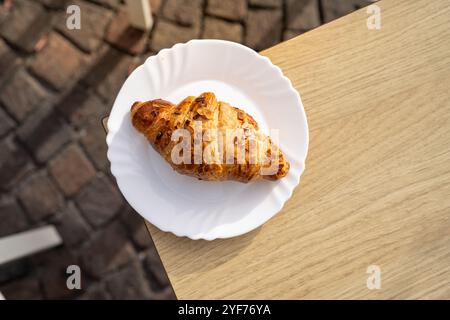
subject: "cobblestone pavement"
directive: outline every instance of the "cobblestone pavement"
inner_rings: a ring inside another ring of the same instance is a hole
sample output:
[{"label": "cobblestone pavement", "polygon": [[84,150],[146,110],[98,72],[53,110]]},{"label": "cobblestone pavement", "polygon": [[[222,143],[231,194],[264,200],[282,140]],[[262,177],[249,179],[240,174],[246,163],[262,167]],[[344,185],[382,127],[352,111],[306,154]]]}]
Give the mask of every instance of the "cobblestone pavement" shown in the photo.
[{"label": "cobblestone pavement", "polygon": [[[68,1],[54,0],[0,0],[0,237],[50,223],[56,225],[64,241],[64,246],[0,266],[0,290],[7,299],[95,298],[100,299],[165,299],[175,297],[142,220],[123,200],[110,173],[106,155],[105,134],[98,119],[107,114],[120,87],[127,75],[148,56],[174,44],[194,38],[221,38],[243,43],[257,50],[264,49],[304,32],[368,4],[367,0],[150,0],[155,20],[154,28],[149,34],[130,28],[121,0]],[[82,272],[82,290],[67,290],[65,269],[72,264],[80,265]],[[67,4],[78,4],[81,9],[81,30],[67,30],[65,11]]]}]

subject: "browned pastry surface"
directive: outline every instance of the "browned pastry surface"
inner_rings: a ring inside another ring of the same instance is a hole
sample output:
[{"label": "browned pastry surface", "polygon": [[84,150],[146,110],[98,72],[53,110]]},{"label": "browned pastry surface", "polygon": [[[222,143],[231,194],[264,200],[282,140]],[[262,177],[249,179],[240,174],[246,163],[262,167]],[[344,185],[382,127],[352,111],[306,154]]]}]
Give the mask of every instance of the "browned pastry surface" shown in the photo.
[{"label": "browned pastry surface", "polygon": [[[213,93],[207,92],[197,97],[189,96],[177,105],[161,99],[144,102],[135,102],[132,106],[131,111],[132,123],[135,128],[144,135],[152,145],[177,172],[204,180],[216,181],[231,180],[246,182],[262,178],[270,180],[276,180],[285,176],[289,169],[289,165],[280,149],[273,143],[269,137],[261,133],[255,120],[243,110],[233,107],[226,103],[218,101]],[[181,138],[172,142],[172,135],[176,129],[187,129],[190,133],[190,163],[173,163],[172,158],[172,149],[181,142]],[[203,138],[201,142],[204,157],[200,163],[195,162],[194,149],[194,136],[196,132],[201,134]],[[228,137],[233,144],[227,144],[226,129],[231,133],[235,129],[241,129],[245,137],[255,137],[241,140],[242,136],[232,136]],[[271,166],[276,169],[267,174],[260,170]],[[227,161],[227,154],[231,154],[233,161]],[[200,123],[201,129],[193,130]],[[258,152],[266,157],[257,157]],[[271,161],[269,156],[279,154],[274,157]],[[238,152],[239,147],[245,152]],[[231,148],[228,153],[226,148]],[[253,153],[249,150],[257,151]]]}]

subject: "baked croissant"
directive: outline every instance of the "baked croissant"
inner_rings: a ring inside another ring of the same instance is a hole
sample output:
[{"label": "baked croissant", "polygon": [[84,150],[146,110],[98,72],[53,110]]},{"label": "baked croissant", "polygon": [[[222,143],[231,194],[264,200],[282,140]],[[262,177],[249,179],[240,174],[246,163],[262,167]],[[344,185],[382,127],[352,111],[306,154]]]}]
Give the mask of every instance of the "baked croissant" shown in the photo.
[{"label": "baked croissant", "polygon": [[[263,178],[269,180],[277,180],[287,175],[289,169],[289,165],[280,149],[273,143],[270,137],[261,133],[255,120],[245,112],[226,103],[217,101],[216,97],[213,93],[207,92],[197,97],[189,96],[177,105],[161,99],[144,102],[135,102],[131,108],[132,125],[146,137],[153,147],[177,172],[204,180],[215,181],[231,180],[246,182]],[[183,135],[177,134],[180,129],[184,129]]]}]

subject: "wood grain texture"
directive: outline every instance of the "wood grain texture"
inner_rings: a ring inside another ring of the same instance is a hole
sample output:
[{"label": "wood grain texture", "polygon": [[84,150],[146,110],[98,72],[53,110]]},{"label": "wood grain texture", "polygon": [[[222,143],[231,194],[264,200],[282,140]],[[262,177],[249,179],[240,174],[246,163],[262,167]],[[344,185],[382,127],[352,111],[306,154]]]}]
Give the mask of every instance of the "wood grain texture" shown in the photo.
[{"label": "wood grain texture", "polygon": [[[385,0],[377,3],[381,8],[382,30],[367,30],[366,25],[367,13],[364,9],[263,52],[289,77],[301,94],[310,125],[310,146],[305,172],[300,185],[280,213],[259,229],[237,238],[207,242],[178,238],[148,225],[178,299],[217,298],[279,299],[390,298],[435,298],[450,299],[450,1],[406,0]],[[368,290],[366,286],[366,268],[372,264],[380,266],[382,273],[382,286],[380,290]]]}]

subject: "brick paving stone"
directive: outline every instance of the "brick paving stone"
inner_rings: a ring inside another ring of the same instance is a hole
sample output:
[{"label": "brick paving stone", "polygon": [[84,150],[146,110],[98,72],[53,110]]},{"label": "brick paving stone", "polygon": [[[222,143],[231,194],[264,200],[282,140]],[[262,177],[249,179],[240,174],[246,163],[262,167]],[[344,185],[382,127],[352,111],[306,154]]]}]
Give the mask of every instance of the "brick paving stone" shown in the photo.
[{"label": "brick paving stone", "polygon": [[116,222],[114,222],[105,228],[100,230],[94,235],[92,240],[84,247],[80,251],[81,269],[93,277],[97,278],[101,278],[111,271],[119,268],[135,258],[136,254],[131,243],[128,239],[123,226]]},{"label": "brick paving stone", "polygon": [[[28,116],[37,108],[50,103],[51,99],[51,94],[44,88],[24,70],[20,68],[5,85],[0,94],[0,100],[9,112],[11,114],[19,121],[23,120]],[[20,92],[20,94],[16,93]]]},{"label": "brick paving stone", "polygon": [[252,6],[262,7],[271,8],[277,8],[282,6],[283,2],[283,0],[249,0],[249,4]]},{"label": "brick paving stone", "polygon": [[[137,61],[128,56],[123,56],[113,70],[111,70],[101,83],[100,83],[95,87],[95,91],[104,99],[109,106],[107,109],[110,109],[118,93],[124,82],[129,75],[137,66]],[[101,115],[104,116],[104,114]]]},{"label": "brick paving stone", "polygon": [[10,196],[2,196],[0,199],[0,238],[8,235],[23,231],[29,225],[25,213],[14,198]]},{"label": "brick paving stone", "polygon": [[165,288],[159,291],[155,292],[153,296],[153,300],[177,300],[177,298],[174,292],[173,291],[172,287],[165,287]]},{"label": "brick paving stone", "polygon": [[80,140],[83,147],[96,167],[96,168],[105,172],[109,170],[109,162],[106,155],[107,151],[107,147],[105,139],[106,135],[104,130],[99,121],[90,123],[80,131]]},{"label": "brick paving stone", "polygon": [[3,82],[8,81],[9,81],[9,76],[12,70],[18,65],[19,61],[19,59],[12,49],[0,38],[0,70],[2,70],[1,74],[0,75],[0,87]]},{"label": "brick paving stone", "polygon": [[14,0],[12,9],[0,26],[0,33],[6,40],[25,51],[32,52],[36,43],[40,39],[43,34],[49,27],[49,21],[51,18],[39,3],[32,1]]},{"label": "brick paving stone", "polygon": [[54,184],[50,179],[45,171],[40,171],[30,176],[23,181],[21,183],[18,190],[18,196],[27,211],[29,217],[35,222],[37,222],[50,216],[62,208],[64,203],[64,199]]},{"label": "brick paving stone", "polygon": [[107,26],[112,16],[112,12],[109,10],[97,5],[77,0],[70,3],[80,7],[81,13],[81,29],[75,29],[71,30],[67,28],[66,23],[67,19],[67,15],[65,11],[58,16],[57,29],[67,37],[73,41],[74,43],[85,51],[91,52],[99,48]]},{"label": "brick paving stone", "polygon": [[90,234],[90,227],[81,215],[78,210],[73,203],[69,202],[67,206],[54,218],[52,219],[52,223],[54,223],[66,246],[73,246],[79,244],[84,241],[88,239]]},{"label": "brick paving stone", "polygon": [[84,216],[93,227],[98,227],[110,220],[118,213],[123,203],[122,197],[116,188],[112,184],[104,174],[98,174],[76,197],[75,199],[78,206],[81,210]]},{"label": "brick paving stone", "polygon": [[52,156],[64,145],[72,139],[71,131],[69,127],[54,111],[51,107],[41,107],[33,113],[26,120],[17,130],[17,134],[19,138],[28,148],[33,154],[36,160],[42,163],[47,161]]},{"label": "brick paving stone", "polygon": [[118,8],[120,6],[121,0],[90,0],[93,2],[103,5],[107,7],[114,8]]},{"label": "brick paving stone", "polygon": [[322,3],[323,14],[324,18],[324,22],[329,22],[352,12],[356,9],[363,7],[372,3],[372,1],[368,0],[344,0],[346,1],[340,0],[341,1],[333,0],[320,0]]},{"label": "brick paving stone", "polygon": [[150,2],[151,10],[153,15],[158,15],[158,12],[159,14],[161,7],[162,9],[163,0],[149,0]]},{"label": "brick paving stone", "polygon": [[282,24],[282,10],[276,10],[256,9],[254,10],[250,10],[247,19],[247,25],[246,44],[258,51],[272,46],[276,44],[281,40]]},{"label": "brick paving stone", "polygon": [[291,30],[285,30],[283,33],[283,41],[286,41],[291,39],[303,33],[301,32],[303,31]]},{"label": "brick paving stone", "polygon": [[133,232],[132,236],[133,242],[137,245],[139,249],[144,249],[152,245],[153,244],[151,240],[150,235],[145,224],[143,220],[141,222]]},{"label": "brick paving stone", "polygon": [[38,279],[33,277],[28,277],[2,286],[0,286],[0,290],[4,296],[8,300],[38,300],[43,299],[42,293],[41,293]]},{"label": "brick paving stone", "polygon": [[45,6],[52,9],[61,9],[66,8],[68,1],[69,0],[39,0],[39,2],[40,2]]},{"label": "brick paving stone", "polygon": [[2,137],[8,133],[9,133],[12,128],[14,128],[15,123],[14,122],[6,113],[3,109],[3,108],[0,107],[0,137]]},{"label": "brick paving stone", "polygon": [[0,7],[0,26],[9,13],[10,9],[10,5],[7,4],[2,1]]},{"label": "brick paving stone", "polygon": [[203,34],[202,38],[209,39],[220,39],[232,41],[237,42],[243,42],[243,26],[238,23],[234,23],[210,17],[205,17],[204,28]]},{"label": "brick paving stone", "polygon": [[[67,280],[68,276],[67,271],[67,267],[71,265],[79,265],[79,259],[72,251],[63,246],[61,246],[44,252],[42,252],[33,257],[35,264],[39,266],[39,271],[41,280],[41,284],[45,299],[67,299],[72,298],[77,295],[81,294],[81,290],[70,290],[67,286]],[[86,279],[82,269],[81,270],[81,285],[85,284]]]},{"label": "brick paving stone", "polygon": [[[81,293],[80,290],[75,289],[73,290],[68,289],[66,282],[67,280],[68,274],[66,274],[66,270],[70,263],[63,265],[52,265],[45,269],[41,277],[43,284],[44,282],[43,289],[45,299],[51,300],[60,299],[71,299],[76,295]],[[81,284],[83,284],[83,280],[81,280]]]},{"label": "brick paving stone", "polygon": [[[0,265],[0,285],[13,281],[17,279],[22,278],[27,275],[30,271],[31,267],[29,259],[25,258],[21,258],[23,259],[14,260]],[[1,292],[1,287],[0,290]]]},{"label": "brick paving stone", "polygon": [[133,55],[136,55],[141,53],[146,49],[148,40],[148,35],[147,33],[133,27],[129,24],[128,15],[125,10],[121,10],[118,15],[114,18],[112,22],[109,26],[106,35],[106,40],[112,45]]},{"label": "brick paving stone", "polygon": [[154,29],[153,35],[151,41],[151,49],[153,52],[157,52],[164,48],[168,48],[172,47],[175,43],[181,43],[189,41],[189,40],[198,38],[200,33],[200,29],[196,27],[186,27],[182,26],[163,20],[159,20],[156,25]]},{"label": "brick paving stone", "polygon": [[108,290],[111,294],[113,299],[135,300],[136,299],[152,299],[153,295],[152,291],[148,288],[147,280],[140,264],[139,261],[135,260],[124,268],[120,270],[110,278],[108,279],[106,283]]},{"label": "brick paving stone", "polygon": [[82,127],[86,124],[94,122],[98,125],[100,119],[108,113],[109,109],[105,103],[91,90],[81,85],[76,85],[72,90],[57,103],[56,108],[58,108],[71,124],[78,128]]},{"label": "brick paving stone", "polygon": [[247,4],[246,0],[208,0],[206,9],[206,13],[212,15],[223,18],[237,21],[244,20],[246,16],[247,12]]},{"label": "brick paving stone", "polygon": [[170,283],[159,256],[153,245],[145,253],[143,264],[144,268],[148,275],[151,281],[151,288],[155,291],[163,290],[165,287],[170,286]]},{"label": "brick paving stone", "polygon": [[87,288],[79,299],[82,300],[109,300],[111,299],[111,295],[109,293],[106,288],[106,284],[101,282],[101,283],[96,284],[92,285]]},{"label": "brick paving stone", "polygon": [[106,47],[102,48],[97,57],[97,63],[87,75],[83,81],[86,85],[93,88],[95,92],[109,104],[112,104],[123,83],[130,73],[136,66],[135,60],[130,56],[110,47]]},{"label": "brick paving stone", "polygon": [[13,141],[12,137],[5,137],[0,143],[0,150],[3,150],[0,153],[0,189],[6,190],[11,188],[13,186],[33,168],[33,165],[31,160],[25,151],[18,145]]},{"label": "brick paving stone", "polygon": [[88,62],[87,56],[80,51],[60,35],[56,33],[52,33],[48,38],[45,46],[37,55],[35,59],[31,64],[31,70],[38,76],[43,79],[56,89],[61,90],[77,80],[82,74]]},{"label": "brick paving stone", "polygon": [[166,0],[163,10],[163,16],[169,20],[173,21],[185,26],[190,26],[197,25],[201,22],[201,18],[203,2],[202,0]]},{"label": "brick paving stone", "polygon": [[120,220],[126,228],[136,246],[140,249],[144,249],[152,245],[152,241],[149,233],[145,225],[144,219],[128,205],[126,205],[123,211],[120,216]]},{"label": "brick paving stone", "polygon": [[87,158],[82,149],[77,144],[73,143],[60,152],[57,156],[50,161],[49,166],[49,171],[60,188],[66,196],[72,196],[78,193],[95,175],[95,170],[93,166]]},{"label": "brick paving stone", "polygon": [[320,17],[319,9],[319,5],[317,0],[287,0],[287,25],[289,29],[293,29],[302,31],[306,31],[317,27],[321,24]]}]

